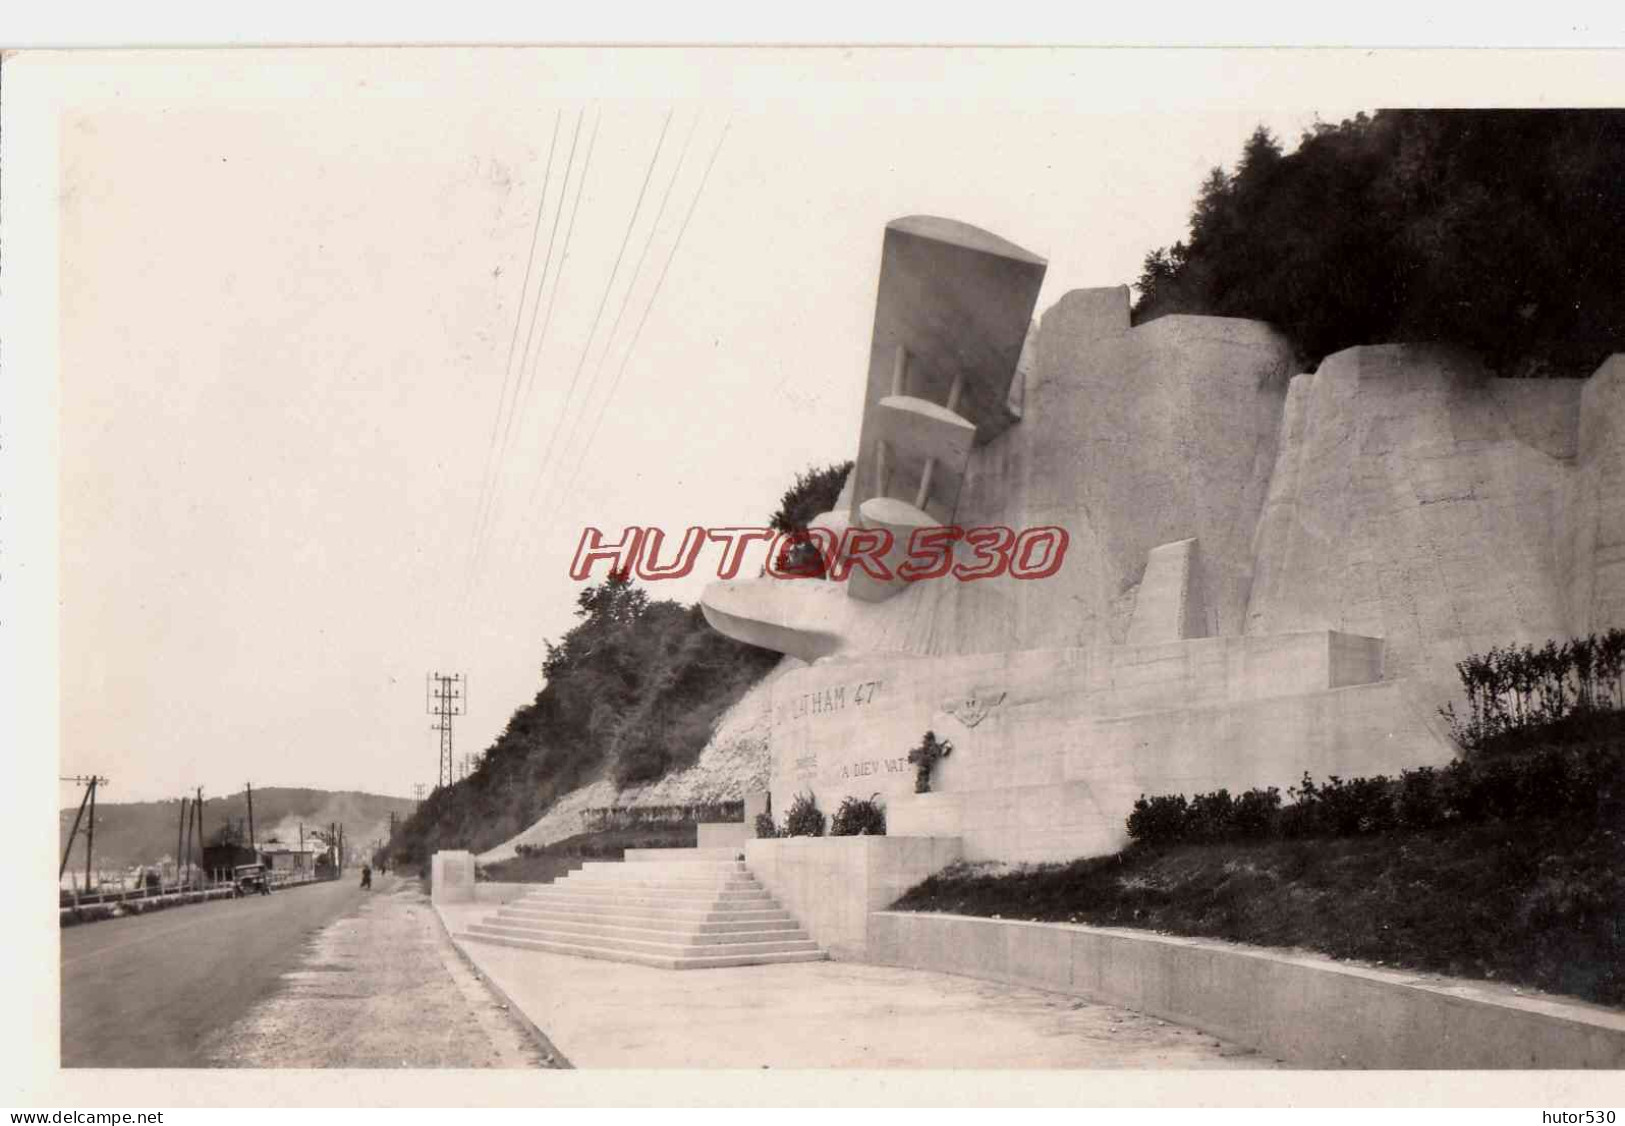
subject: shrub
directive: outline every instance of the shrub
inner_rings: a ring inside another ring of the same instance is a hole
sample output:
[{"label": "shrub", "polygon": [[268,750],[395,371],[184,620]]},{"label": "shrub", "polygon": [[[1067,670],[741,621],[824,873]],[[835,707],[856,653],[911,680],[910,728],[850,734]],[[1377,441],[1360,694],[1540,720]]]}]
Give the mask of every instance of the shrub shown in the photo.
[{"label": "shrub", "polygon": [[1466,697],[1467,715],[1459,717],[1452,703],[1439,710],[1457,743],[1469,752],[1505,752],[1525,749],[1531,734],[1548,725],[1573,716],[1625,708],[1625,630],[1614,628],[1603,634],[1593,634],[1560,644],[1554,640],[1537,649],[1533,645],[1493,647],[1486,653],[1470,655],[1456,666]]},{"label": "shrub", "polygon": [[1545,729],[1530,728],[1532,739],[1545,730],[1577,741],[1539,745],[1525,753],[1461,758],[1442,768],[1421,767],[1392,778],[1381,775],[1348,779],[1332,776],[1319,785],[1307,772],[1288,792],[1293,802],[1284,806],[1276,788],[1250,790],[1234,800],[1224,789],[1187,800],[1183,795],[1140,796],[1127,820],[1127,833],[1135,842],[1160,845],[1181,842],[1369,835],[1397,829],[1417,831],[1448,825],[1531,819],[1572,818],[1603,825],[1625,823],[1625,718],[1614,712],[1611,726],[1594,720],[1579,728],[1562,721]]},{"label": "shrub", "polygon": [[1127,822],[1127,832],[1131,839],[1145,844],[1156,845],[1176,843],[1184,839],[1188,804],[1183,795],[1160,795],[1148,798],[1143,793],[1136,802]]},{"label": "shrub", "polygon": [[783,837],[823,836],[826,818],[823,812],[818,809],[814,796],[810,793],[797,795],[786,815]]},{"label": "shrub", "polygon": [[1276,833],[1281,803],[1280,791],[1275,787],[1264,789],[1253,788],[1245,792],[1236,800],[1232,814],[1233,831],[1236,836],[1245,839],[1259,839]]},{"label": "shrub", "polygon": [[831,821],[830,836],[857,836],[861,835],[880,836],[886,835],[886,822],[884,805],[880,802],[878,792],[869,799],[859,799],[850,796],[844,799]]},{"label": "shrub", "polygon": [[1195,795],[1187,808],[1185,834],[1187,839],[1204,842],[1222,840],[1232,835],[1234,811],[1234,803],[1226,788],[1215,792]]},{"label": "shrub", "polygon": [[1443,801],[1438,773],[1431,767],[1423,767],[1401,773],[1395,805],[1395,822],[1402,828],[1413,830],[1431,829],[1445,822],[1450,814]]},{"label": "shrub", "polygon": [[756,815],[754,823],[756,838],[761,839],[773,839],[780,835],[772,817],[769,813],[764,812]]},{"label": "shrub", "polygon": [[1389,779],[1385,776],[1363,777],[1345,781],[1334,775],[1320,791],[1323,830],[1333,835],[1350,836],[1384,831],[1393,827],[1394,821]]}]

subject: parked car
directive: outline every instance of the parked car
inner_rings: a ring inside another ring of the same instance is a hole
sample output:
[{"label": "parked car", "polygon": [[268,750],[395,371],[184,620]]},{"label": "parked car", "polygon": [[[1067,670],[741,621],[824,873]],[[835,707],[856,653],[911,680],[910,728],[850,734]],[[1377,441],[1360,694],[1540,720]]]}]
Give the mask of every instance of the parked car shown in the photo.
[{"label": "parked car", "polygon": [[261,864],[238,865],[234,870],[235,894],[239,897],[256,892],[263,895],[270,895],[271,885],[266,865]]}]

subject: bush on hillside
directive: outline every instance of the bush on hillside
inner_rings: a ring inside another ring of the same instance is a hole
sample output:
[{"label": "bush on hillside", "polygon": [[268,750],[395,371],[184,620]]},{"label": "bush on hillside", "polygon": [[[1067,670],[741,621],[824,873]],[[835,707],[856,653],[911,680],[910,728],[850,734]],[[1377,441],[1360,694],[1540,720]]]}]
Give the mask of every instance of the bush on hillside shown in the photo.
[{"label": "bush on hillside", "polygon": [[1474,349],[1501,375],[1587,376],[1610,354],[1625,346],[1625,175],[1625,113],[1617,110],[1387,110],[1307,130],[1290,154],[1262,126],[1250,137],[1233,171],[1214,168],[1201,186],[1186,240],[1148,254],[1137,287],[1136,324],[1180,312],[1255,318],[1278,326],[1294,342],[1306,366],[1348,346],[1388,342],[1447,342]]},{"label": "bush on hillside", "polygon": [[1456,741],[1470,752],[1498,753],[1519,750],[1527,741],[1524,732],[1574,718],[1582,728],[1591,714],[1625,708],[1625,630],[1617,628],[1560,643],[1552,639],[1540,647],[1511,644],[1467,657],[1456,666],[1466,697],[1467,715],[1458,717],[1453,704],[1440,709]]},{"label": "bush on hillside", "polygon": [[1251,790],[1234,799],[1224,790],[1187,799],[1182,795],[1140,796],[1127,820],[1127,835],[1138,844],[1157,846],[1273,838],[1298,839],[1373,835],[1396,830],[1426,830],[1442,826],[1567,817],[1588,822],[1625,824],[1625,715],[1615,714],[1614,737],[1581,744],[1551,743],[1519,754],[1460,759],[1441,769],[1425,767],[1404,771],[1396,779],[1380,775],[1345,780],[1334,776],[1319,784],[1306,772],[1298,786],[1288,789],[1294,801],[1282,807],[1277,790]]}]

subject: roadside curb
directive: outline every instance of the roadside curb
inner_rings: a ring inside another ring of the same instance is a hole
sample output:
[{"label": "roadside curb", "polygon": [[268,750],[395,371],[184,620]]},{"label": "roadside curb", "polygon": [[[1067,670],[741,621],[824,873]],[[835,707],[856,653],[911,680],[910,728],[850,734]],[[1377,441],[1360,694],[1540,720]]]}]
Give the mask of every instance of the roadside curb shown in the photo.
[{"label": "roadside curb", "polygon": [[544,1064],[545,1069],[575,1069],[575,1065],[566,1057],[514,999],[485,971],[477,963],[456,939],[438,908],[431,902],[431,910],[441,928],[442,933],[460,958],[487,990],[501,1002],[509,1014],[513,1015],[543,1050],[545,1056],[552,1056],[552,1062]]}]

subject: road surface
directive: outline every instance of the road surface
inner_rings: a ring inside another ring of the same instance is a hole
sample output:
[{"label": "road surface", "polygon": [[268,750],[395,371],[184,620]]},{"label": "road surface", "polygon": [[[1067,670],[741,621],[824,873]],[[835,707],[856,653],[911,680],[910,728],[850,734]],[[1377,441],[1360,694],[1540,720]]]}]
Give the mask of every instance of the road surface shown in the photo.
[{"label": "road surface", "polygon": [[416,880],[385,878],[357,909],[330,924],[310,940],[298,968],[284,975],[281,986],[205,1046],[203,1054],[209,1065],[226,1067],[457,1068],[527,1068],[567,1066],[547,1039],[492,993],[452,943]]},{"label": "road surface", "polygon": [[363,902],[357,878],[347,872],[341,879],[244,898],[181,906],[151,914],[83,924],[61,930],[61,1047],[63,1067],[185,1067],[205,1064],[201,1049],[210,1036],[243,1016],[255,1003],[275,991],[283,973],[298,966],[309,938]]}]

